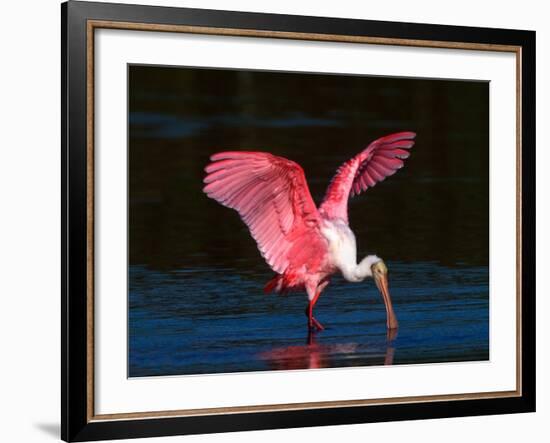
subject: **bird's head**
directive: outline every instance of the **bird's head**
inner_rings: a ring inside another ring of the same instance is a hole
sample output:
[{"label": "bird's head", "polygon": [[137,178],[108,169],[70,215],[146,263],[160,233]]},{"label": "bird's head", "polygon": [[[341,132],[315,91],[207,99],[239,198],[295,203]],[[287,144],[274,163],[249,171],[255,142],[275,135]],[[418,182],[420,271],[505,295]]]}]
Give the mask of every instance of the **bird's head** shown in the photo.
[{"label": "bird's head", "polygon": [[372,264],[371,269],[372,276],[377,287],[381,294],[385,305],[387,316],[387,328],[390,329],[398,329],[398,322],[393,309],[391,298],[389,291],[388,278],[388,269],[382,258]]},{"label": "bird's head", "polygon": [[384,276],[388,277],[387,276],[388,272],[388,269],[386,265],[382,259],[380,259],[371,265],[371,271],[374,279],[378,278],[382,278]]}]

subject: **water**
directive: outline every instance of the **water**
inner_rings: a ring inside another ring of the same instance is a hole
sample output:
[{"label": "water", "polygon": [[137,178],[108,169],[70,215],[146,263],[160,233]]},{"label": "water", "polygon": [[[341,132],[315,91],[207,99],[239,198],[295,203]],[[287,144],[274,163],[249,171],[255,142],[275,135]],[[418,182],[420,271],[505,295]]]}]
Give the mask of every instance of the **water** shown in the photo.
[{"label": "water", "polygon": [[[488,360],[489,356],[488,237],[488,83],[475,82],[304,75],[134,66],[130,68],[129,221],[129,377],[331,367]],[[229,149],[264,150],[293,159],[303,166],[315,201],[320,202],[330,178],[339,165],[377,137],[400,130],[417,131],[417,144],[401,172],[350,201],[350,222],[358,241],[359,257],[374,253],[384,258],[389,269],[390,289],[400,326],[396,337],[386,335],[384,306],[372,280],[353,285],[336,276],[316,304],[315,315],[328,329],[317,334],[308,334],[304,309],[308,300],[303,292],[283,296],[262,294],[263,285],[273,276],[236,213],[207,198],[202,192],[203,169],[212,153]]]}]

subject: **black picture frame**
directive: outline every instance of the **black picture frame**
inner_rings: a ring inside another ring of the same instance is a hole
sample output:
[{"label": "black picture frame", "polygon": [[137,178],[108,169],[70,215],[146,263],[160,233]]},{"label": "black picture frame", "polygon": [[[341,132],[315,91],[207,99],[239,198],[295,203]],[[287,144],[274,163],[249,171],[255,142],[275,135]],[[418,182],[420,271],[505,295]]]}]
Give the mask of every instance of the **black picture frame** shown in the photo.
[{"label": "black picture frame", "polygon": [[[527,412],[535,411],[535,133],[535,31],[511,30],[283,15],[70,1],[61,5],[62,164],[61,188],[62,196],[62,294],[62,351],[61,434],[64,441],[79,441],[160,436],[344,424]],[[89,371],[88,338],[93,331],[88,322],[88,211],[87,109],[87,22],[97,20],[137,23],[302,33],[444,42],[459,42],[492,45],[509,45],[519,47],[521,55],[521,219],[521,351],[521,396],[439,401],[293,410],[265,411],[226,414],[107,420],[95,420],[89,415],[88,381]]]}]

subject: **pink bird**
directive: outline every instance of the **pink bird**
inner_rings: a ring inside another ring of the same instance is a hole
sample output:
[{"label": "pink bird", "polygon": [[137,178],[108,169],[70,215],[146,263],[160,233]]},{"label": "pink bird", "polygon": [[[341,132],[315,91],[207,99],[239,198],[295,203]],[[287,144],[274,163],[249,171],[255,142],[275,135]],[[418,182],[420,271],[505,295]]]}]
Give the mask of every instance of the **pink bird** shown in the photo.
[{"label": "pink bird", "polygon": [[330,276],[339,271],[348,282],[360,282],[369,277],[373,278],[382,296],[386,309],[388,330],[395,330],[398,326],[388,287],[387,268],[382,259],[375,255],[368,255],[357,264],[356,238],[348,223],[348,199],[372,187],[401,168],[414,144],[415,132],[401,132],[378,139],[357,155],[346,162],[338,169],[327,190],[322,204],[317,208],[310,193],[303,169],[293,161],[264,152],[223,152],[212,155],[206,169],[204,192],[211,198],[225,206],[236,210],[248,228],[266,262],[277,274],[265,286],[265,293],[273,291],[283,293],[293,290],[305,289],[309,301],[306,311],[309,329],[324,330],[323,326],[313,315],[313,309],[321,293],[329,283]]}]

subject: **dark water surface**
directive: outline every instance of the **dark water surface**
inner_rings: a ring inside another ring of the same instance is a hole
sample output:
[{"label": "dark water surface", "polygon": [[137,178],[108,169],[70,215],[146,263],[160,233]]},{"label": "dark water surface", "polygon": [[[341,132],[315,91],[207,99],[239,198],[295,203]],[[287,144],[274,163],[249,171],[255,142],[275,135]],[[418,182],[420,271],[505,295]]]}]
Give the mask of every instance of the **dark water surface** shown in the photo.
[{"label": "dark water surface", "polygon": [[[133,66],[129,67],[129,376],[192,374],[264,370],[486,360],[489,356],[488,242],[488,83],[451,81]],[[202,192],[203,169],[212,153],[224,150],[262,150],[293,159],[303,166],[315,201],[319,204],[329,181],[338,166],[379,136],[408,129],[418,133],[416,146],[402,171],[350,201],[350,224],[357,237],[359,258],[374,253],[385,259],[389,269],[390,288],[400,326],[396,338],[386,335],[384,306],[372,280],[353,285],[336,276],[316,304],[316,316],[328,329],[308,338],[304,310],[307,300],[305,294],[263,295],[263,286],[273,275],[237,214],[207,198]]]}]

